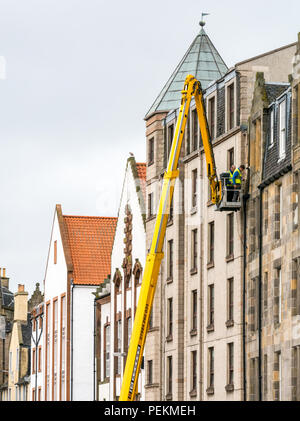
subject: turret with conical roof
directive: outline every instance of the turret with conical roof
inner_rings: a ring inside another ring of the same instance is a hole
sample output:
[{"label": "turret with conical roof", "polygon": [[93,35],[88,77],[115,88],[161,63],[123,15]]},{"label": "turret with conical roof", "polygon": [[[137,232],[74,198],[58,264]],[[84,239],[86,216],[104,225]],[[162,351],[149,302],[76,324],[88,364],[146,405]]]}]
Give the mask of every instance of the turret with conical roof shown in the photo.
[{"label": "turret with conical roof", "polygon": [[197,78],[201,83],[203,90],[213,81],[223,76],[229,68],[227,66],[209,38],[204,29],[205,22],[200,22],[201,29],[182,59],[147,113],[145,118],[147,119],[152,114],[158,111],[169,111],[178,108],[181,100],[181,92],[183,88],[185,79],[188,74],[191,74]]}]

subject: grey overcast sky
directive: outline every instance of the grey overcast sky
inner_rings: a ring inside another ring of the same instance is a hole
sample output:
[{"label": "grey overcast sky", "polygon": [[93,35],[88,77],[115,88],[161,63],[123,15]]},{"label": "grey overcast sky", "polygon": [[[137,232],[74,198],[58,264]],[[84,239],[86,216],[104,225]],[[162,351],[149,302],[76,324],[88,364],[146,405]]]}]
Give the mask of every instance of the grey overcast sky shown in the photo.
[{"label": "grey overcast sky", "polygon": [[159,0],[144,1],[140,0],[113,1],[93,0],[0,0],[0,55],[6,60],[6,78],[0,81],[0,172],[0,267],[7,267],[11,290],[15,292],[19,283],[24,283],[27,290],[32,293],[36,282],[43,282],[55,204],[60,203],[65,214],[116,216],[126,161],[130,152],[134,153],[137,161],[145,161],[144,116],[159,92],[198,32],[202,12],[208,12],[205,29],[217,49],[229,67],[242,60],[296,41],[300,26],[300,0],[233,1]]}]

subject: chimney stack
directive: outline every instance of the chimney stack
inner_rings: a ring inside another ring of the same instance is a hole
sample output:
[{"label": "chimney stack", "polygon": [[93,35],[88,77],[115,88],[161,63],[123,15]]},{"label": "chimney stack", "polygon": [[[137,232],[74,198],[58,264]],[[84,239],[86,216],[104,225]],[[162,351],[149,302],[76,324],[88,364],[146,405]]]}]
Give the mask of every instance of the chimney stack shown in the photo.
[{"label": "chimney stack", "polygon": [[27,321],[28,305],[28,293],[24,291],[24,285],[20,284],[19,283],[17,293],[14,294],[14,320],[23,321]]},{"label": "chimney stack", "polygon": [[0,268],[0,274],[1,282],[2,286],[8,289],[9,289],[9,278],[6,277],[6,268],[3,268],[3,272],[2,273],[2,268]]}]

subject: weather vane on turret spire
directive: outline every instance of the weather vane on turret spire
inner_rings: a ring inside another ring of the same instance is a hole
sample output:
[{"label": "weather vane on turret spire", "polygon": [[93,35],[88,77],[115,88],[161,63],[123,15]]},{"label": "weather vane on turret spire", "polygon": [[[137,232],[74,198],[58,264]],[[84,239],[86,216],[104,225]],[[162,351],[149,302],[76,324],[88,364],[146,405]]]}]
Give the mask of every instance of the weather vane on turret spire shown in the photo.
[{"label": "weather vane on turret spire", "polygon": [[203,17],[209,15],[209,13],[203,13],[202,11],[201,17],[201,21],[199,23],[200,26],[203,27],[205,26],[206,22],[204,22],[203,18],[205,18]]}]

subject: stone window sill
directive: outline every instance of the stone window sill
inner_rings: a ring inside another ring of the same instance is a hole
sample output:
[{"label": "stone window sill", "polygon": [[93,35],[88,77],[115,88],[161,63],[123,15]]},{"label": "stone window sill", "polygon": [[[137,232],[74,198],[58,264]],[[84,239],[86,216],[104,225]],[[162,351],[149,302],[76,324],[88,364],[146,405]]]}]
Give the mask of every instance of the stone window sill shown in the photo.
[{"label": "stone window sill", "polygon": [[197,213],[197,209],[198,211],[197,206],[193,206],[190,211],[190,215],[192,215],[196,213]]},{"label": "stone window sill", "polygon": [[281,246],[281,240],[280,238],[278,239],[273,240],[272,247],[271,245],[272,250],[276,248]]},{"label": "stone window sill", "polygon": [[225,387],[226,392],[230,392],[234,391],[234,384],[227,384]]},{"label": "stone window sill", "polygon": [[193,390],[189,392],[190,397],[196,397],[197,396],[197,392],[196,389],[193,389]]},{"label": "stone window sill", "polygon": [[148,333],[153,332],[159,331],[159,328],[157,327],[150,327],[152,328],[149,327]]},{"label": "stone window sill", "polygon": [[147,384],[143,387],[145,387],[145,389],[158,388],[159,386],[159,384],[157,383],[153,383],[151,384]]},{"label": "stone window sill", "polygon": [[225,259],[227,263],[233,260],[234,260],[234,255],[232,254],[225,257],[227,258]]},{"label": "stone window sill", "polygon": [[167,223],[167,227],[171,226],[172,224],[173,226],[173,218],[169,219]]},{"label": "stone window sill", "polygon": [[173,340],[173,336],[172,335],[168,335],[166,338],[166,342],[171,342]]},{"label": "stone window sill", "polygon": [[169,392],[166,396],[166,400],[170,401],[171,399],[172,401],[172,394],[170,393]]},{"label": "stone window sill", "polygon": [[214,387],[210,387],[206,389],[206,393],[209,395],[213,395],[214,393]]},{"label": "stone window sill", "polygon": [[234,325],[234,320],[227,320],[225,324],[227,328],[235,326]]},{"label": "stone window sill", "polygon": [[169,284],[173,282],[173,277],[169,277],[166,279],[166,283]]},{"label": "stone window sill", "polygon": [[192,329],[190,332],[190,336],[196,336],[197,334],[197,329]]},{"label": "stone window sill", "polygon": [[147,166],[149,167],[154,164],[154,160],[149,162],[148,162]]},{"label": "stone window sill", "polygon": [[146,223],[151,221],[155,219],[156,217],[156,215],[151,215],[150,217],[149,215],[147,219],[146,217]]},{"label": "stone window sill", "polygon": [[197,268],[192,268],[190,271],[190,275],[198,274],[197,273]]},{"label": "stone window sill", "polygon": [[207,263],[207,269],[210,269],[214,267],[214,262],[211,262]]},{"label": "stone window sill", "polygon": [[214,324],[211,324],[206,327],[207,332],[213,332],[214,330]]}]

